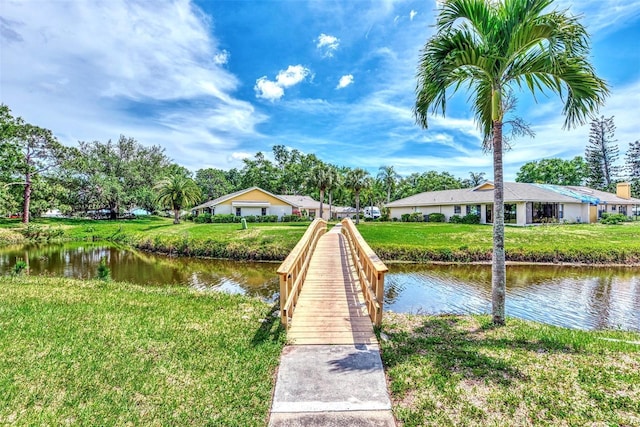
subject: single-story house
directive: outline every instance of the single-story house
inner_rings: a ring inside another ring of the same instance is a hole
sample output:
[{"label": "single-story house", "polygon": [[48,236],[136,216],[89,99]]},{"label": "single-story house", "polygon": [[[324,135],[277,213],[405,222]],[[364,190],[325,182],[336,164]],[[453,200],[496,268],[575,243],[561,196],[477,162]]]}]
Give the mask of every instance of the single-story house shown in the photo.
[{"label": "single-story house", "polygon": [[287,200],[281,196],[275,195],[258,187],[253,187],[239,191],[220,197],[197,206],[191,209],[193,215],[197,215],[207,213],[214,215],[219,214],[233,214],[237,216],[242,217],[251,215],[256,216],[277,215],[279,219],[286,215],[292,215],[295,208],[298,209],[298,205]]},{"label": "single-story house", "polygon": [[[315,218],[319,216],[320,206],[320,202],[308,196],[296,195],[280,195],[280,197],[298,206],[298,210],[300,214],[304,214],[304,212],[311,218]],[[323,211],[322,218],[328,220],[337,216],[337,210],[339,208],[334,205],[330,206],[326,199],[322,206]]]},{"label": "single-story house", "polygon": [[[618,183],[616,195],[582,186],[567,186],[504,182],[505,223],[521,225],[549,222],[593,223],[597,222],[602,213],[620,213],[631,217],[640,205],[640,199],[631,198],[631,188],[629,183]],[[481,223],[492,223],[493,196],[494,184],[488,181],[474,188],[425,192],[391,202],[385,205],[390,211],[390,217],[400,219],[402,215],[417,212],[427,215],[433,213],[443,213],[448,222],[453,215],[464,216],[468,214],[479,214]]]}]

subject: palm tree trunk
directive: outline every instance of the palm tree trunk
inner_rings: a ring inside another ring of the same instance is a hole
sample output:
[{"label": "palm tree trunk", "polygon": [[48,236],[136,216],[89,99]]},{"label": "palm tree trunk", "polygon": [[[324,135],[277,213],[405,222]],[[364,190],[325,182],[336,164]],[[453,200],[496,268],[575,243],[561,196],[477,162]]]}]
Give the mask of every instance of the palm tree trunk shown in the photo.
[{"label": "palm tree trunk", "polygon": [[360,224],[359,223],[359,210],[360,202],[359,198],[360,196],[359,191],[356,191],[355,196],[356,194],[356,225]]},{"label": "palm tree trunk", "polygon": [[319,218],[323,219],[323,206],[324,194],[324,190],[321,189],[320,191],[320,195]]},{"label": "palm tree trunk", "polygon": [[494,212],[493,235],[492,278],[492,309],[493,323],[497,325],[504,325],[505,321],[506,268],[505,263],[504,238],[504,197],[502,147],[503,143],[502,138],[502,121],[493,121],[493,152],[494,174]]},{"label": "palm tree trunk", "polygon": [[174,219],[173,223],[175,224],[179,224],[180,222],[179,216],[180,210],[181,209],[174,209]]},{"label": "palm tree trunk", "polygon": [[25,177],[25,181],[23,204],[22,223],[26,224],[29,223],[30,197],[31,199],[31,174],[26,172]]}]

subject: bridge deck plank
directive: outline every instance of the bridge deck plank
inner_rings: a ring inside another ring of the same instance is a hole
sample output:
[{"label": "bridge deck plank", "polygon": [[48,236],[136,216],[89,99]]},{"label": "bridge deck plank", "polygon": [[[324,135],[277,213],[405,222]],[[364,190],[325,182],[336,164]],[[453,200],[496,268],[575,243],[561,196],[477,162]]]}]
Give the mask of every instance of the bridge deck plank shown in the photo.
[{"label": "bridge deck plank", "polygon": [[349,345],[354,344],[378,344],[361,290],[356,271],[350,258],[346,241],[339,232],[328,232],[320,238],[310,261],[310,265],[299,297],[287,335],[289,340],[294,344],[304,345],[323,344]]}]

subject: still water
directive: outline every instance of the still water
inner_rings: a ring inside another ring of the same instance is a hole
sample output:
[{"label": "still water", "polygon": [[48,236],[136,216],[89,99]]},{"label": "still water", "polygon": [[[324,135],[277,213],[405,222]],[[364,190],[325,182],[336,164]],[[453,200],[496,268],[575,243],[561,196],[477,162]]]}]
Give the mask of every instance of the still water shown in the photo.
[{"label": "still water", "polygon": [[[181,284],[201,290],[223,291],[259,297],[268,301],[275,301],[278,297],[277,263],[258,263],[166,257],[98,243],[75,242],[56,245],[8,247],[0,248],[0,275],[10,273],[18,258],[27,261],[31,275],[43,274],[82,278],[95,278],[100,258],[105,258],[113,279],[146,285]],[[544,266],[508,266],[507,315],[567,327],[585,329],[615,328],[640,330],[640,268],[599,268]],[[390,264],[385,285],[385,310],[426,314],[449,313],[465,314],[474,313],[489,313],[491,306],[491,270],[489,266],[473,265],[424,265]]]}]

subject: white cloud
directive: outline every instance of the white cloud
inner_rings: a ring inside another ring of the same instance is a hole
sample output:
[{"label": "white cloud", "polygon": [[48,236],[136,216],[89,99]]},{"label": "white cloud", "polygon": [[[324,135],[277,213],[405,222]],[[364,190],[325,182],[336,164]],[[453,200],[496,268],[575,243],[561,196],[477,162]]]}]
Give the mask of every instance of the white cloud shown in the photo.
[{"label": "white cloud", "polygon": [[346,87],[353,83],[354,80],[353,75],[349,74],[341,77],[337,86],[336,89],[341,89]]},{"label": "white cloud", "polygon": [[265,76],[257,79],[254,89],[258,98],[266,99],[272,102],[281,99],[284,95],[284,89],[300,83],[311,73],[309,69],[301,65],[290,66],[285,70],[281,70],[276,77],[276,81],[271,81]]},{"label": "white cloud", "polygon": [[323,51],[323,57],[332,57],[334,53],[338,48],[340,44],[340,39],[334,36],[321,33],[316,40],[317,43],[316,46],[319,50]]},{"label": "white cloud", "polygon": [[266,76],[264,76],[256,80],[256,84],[254,87],[257,97],[260,98],[269,100],[273,102],[274,101],[280,99],[284,96],[284,89],[276,82],[268,80]]},{"label": "white cloud", "polygon": [[217,65],[223,65],[227,64],[230,56],[230,54],[227,50],[223,50],[214,55],[214,63]]},{"label": "white cloud", "polygon": [[310,74],[310,70],[306,68],[301,65],[297,65],[293,66],[290,65],[286,70],[281,70],[276,77],[276,81],[278,85],[284,88],[288,88],[301,82]]},{"label": "white cloud", "polygon": [[418,12],[414,10],[411,10],[409,16],[409,17],[412,22],[414,18],[418,13]]},{"label": "white cloud", "polygon": [[227,52],[218,50],[218,41],[212,36],[209,19],[189,0],[176,0],[158,3],[133,2],[125,0],[93,2],[67,0],[63,2],[4,2],[2,10],[0,81],[3,102],[27,121],[49,129],[64,143],[71,145],[80,140],[109,140],[123,134],[133,137],[145,145],[157,144],[166,148],[166,154],[187,167],[199,167],[204,162],[218,162],[215,167],[228,167],[225,158],[243,138],[258,140],[263,137],[254,128],[267,117],[256,112],[250,103],[234,98],[232,94],[239,85],[238,79],[220,65]]}]

